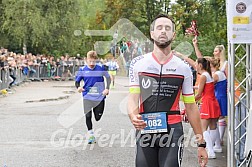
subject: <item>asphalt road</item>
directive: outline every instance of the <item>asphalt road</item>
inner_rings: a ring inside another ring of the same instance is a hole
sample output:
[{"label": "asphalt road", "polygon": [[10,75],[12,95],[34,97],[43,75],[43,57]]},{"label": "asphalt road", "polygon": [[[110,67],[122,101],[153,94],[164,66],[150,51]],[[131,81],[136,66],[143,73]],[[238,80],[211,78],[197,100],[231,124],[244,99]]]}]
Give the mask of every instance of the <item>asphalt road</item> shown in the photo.
[{"label": "asphalt road", "polygon": [[[134,167],[135,148],[134,145],[134,129],[130,122],[126,113],[126,104],[128,92],[128,79],[125,77],[117,77],[116,88],[110,91],[110,95],[107,97],[105,112],[100,122],[92,121],[97,139],[97,143],[93,145],[88,145],[85,137],[87,132],[82,106],[82,96],[76,92],[73,81],[65,81],[33,82],[24,84],[15,88],[14,92],[6,97],[0,97],[0,167],[96,167]],[[184,150],[183,167],[197,167],[197,161],[196,148],[192,147],[191,140],[193,134],[189,124],[184,124],[184,129],[186,137],[186,141]],[[209,160],[209,167],[226,167],[226,146],[223,153],[218,153],[216,160]]]}]

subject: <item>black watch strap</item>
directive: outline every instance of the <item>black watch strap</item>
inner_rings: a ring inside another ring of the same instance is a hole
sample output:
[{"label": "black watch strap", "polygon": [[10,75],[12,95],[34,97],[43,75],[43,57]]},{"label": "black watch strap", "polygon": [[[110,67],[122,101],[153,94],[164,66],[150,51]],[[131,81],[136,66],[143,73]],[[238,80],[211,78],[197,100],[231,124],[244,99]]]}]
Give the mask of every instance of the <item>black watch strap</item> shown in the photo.
[{"label": "black watch strap", "polygon": [[202,142],[204,143],[198,143],[197,146],[200,147],[206,148],[206,142]]}]

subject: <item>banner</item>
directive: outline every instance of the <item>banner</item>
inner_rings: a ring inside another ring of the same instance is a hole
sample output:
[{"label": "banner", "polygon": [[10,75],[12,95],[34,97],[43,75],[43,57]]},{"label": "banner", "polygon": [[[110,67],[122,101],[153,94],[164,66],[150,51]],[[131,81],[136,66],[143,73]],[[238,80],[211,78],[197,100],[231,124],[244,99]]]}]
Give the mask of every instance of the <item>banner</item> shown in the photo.
[{"label": "banner", "polygon": [[242,43],[252,43],[252,1],[250,0],[242,0],[238,1],[232,0],[228,0],[226,1],[227,9],[227,20],[228,40],[231,44]]}]

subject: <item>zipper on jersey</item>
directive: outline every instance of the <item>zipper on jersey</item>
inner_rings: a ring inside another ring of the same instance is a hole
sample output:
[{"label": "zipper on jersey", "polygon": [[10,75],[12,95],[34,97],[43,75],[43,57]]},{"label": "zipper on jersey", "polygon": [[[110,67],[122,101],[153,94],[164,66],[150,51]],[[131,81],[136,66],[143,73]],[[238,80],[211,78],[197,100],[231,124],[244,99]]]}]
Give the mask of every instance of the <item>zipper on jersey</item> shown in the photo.
[{"label": "zipper on jersey", "polygon": [[159,101],[160,94],[161,82],[162,77],[160,76],[162,76],[162,72],[163,64],[161,64],[161,67],[159,77],[159,84],[158,89],[159,87],[158,94],[156,104],[156,111],[158,111]]}]

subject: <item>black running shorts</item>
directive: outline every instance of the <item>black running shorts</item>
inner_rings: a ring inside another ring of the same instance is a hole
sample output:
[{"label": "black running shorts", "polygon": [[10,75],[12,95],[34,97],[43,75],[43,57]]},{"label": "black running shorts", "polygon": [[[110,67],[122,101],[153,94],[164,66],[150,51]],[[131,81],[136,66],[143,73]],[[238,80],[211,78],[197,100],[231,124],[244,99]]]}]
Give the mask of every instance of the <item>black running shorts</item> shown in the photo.
[{"label": "black running shorts", "polygon": [[137,138],[136,142],[137,146],[136,159],[136,167],[180,167],[181,165],[183,149],[183,142],[184,138],[183,133],[183,128],[182,123],[175,123],[177,124],[173,124],[169,125],[169,132],[167,133],[151,134],[140,134],[140,131],[137,132]]}]

